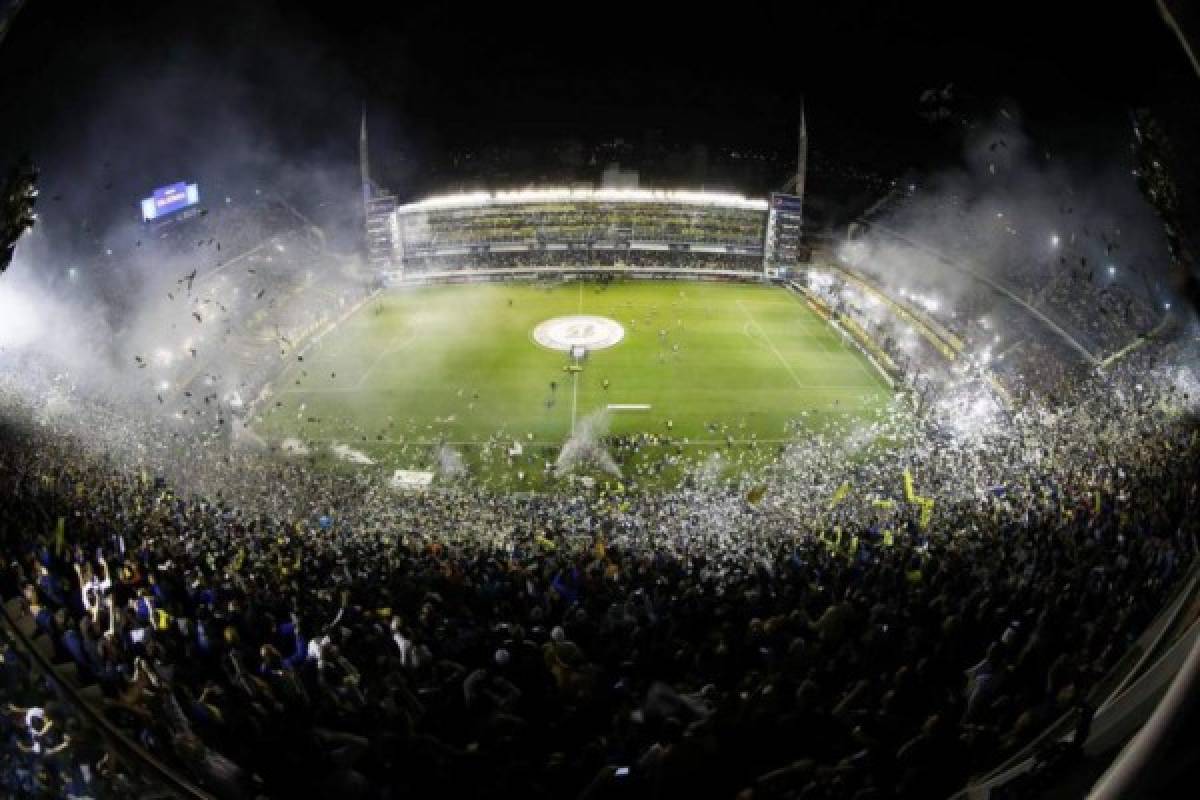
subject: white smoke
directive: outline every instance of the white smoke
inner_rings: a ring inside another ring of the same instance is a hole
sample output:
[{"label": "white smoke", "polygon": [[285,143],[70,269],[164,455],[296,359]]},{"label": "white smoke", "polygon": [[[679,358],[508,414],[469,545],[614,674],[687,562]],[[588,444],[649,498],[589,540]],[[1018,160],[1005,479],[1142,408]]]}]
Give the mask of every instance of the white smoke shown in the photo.
[{"label": "white smoke", "polygon": [[573,433],[564,444],[554,466],[558,474],[568,474],[580,469],[596,469],[620,477],[621,473],[619,467],[603,445],[602,438],[607,431],[610,423],[610,416],[606,410],[601,410],[579,421]]},{"label": "white smoke", "polygon": [[694,469],[692,476],[697,486],[704,487],[714,487],[720,484],[722,473],[726,464],[721,452],[717,450],[710,453]]},{"label": "white smoke", "polygon": [[331,452],[338,458],[349,463],[363,465],[372,465],[376,462],[362,451],[356,450],[344,444],[334,443],[331,446]]},{"label": "white smoke", "polygon": [[453,479],[465,474],[466,470],[465,460],[461,454],[450,445],[443,443],[438,448],[436,454],[439,474],[444,478]]},{"label": "white smoke", "polygon": [[301,439],[290,437],[282,440],[280,445],[281,449],[285,454],[301,456],[308,455],[312,452],[310,449]]}]

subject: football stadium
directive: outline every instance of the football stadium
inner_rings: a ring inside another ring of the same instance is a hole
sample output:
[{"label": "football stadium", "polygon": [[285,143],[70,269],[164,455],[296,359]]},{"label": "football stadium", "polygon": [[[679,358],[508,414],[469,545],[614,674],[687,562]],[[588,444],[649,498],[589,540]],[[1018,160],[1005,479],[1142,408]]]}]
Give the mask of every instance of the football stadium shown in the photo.
[{"label": "football stadium", "polygon": [[[699,192],[538,190],[437,198],[396,208],[376,244],[387,264],[384,287],[323,329],[263,392],[263,399],[251,413],[254,432],[308,450],[313,443],[352,449],[362,457],[408,472],[436,473],[448,454],[488,485],[538,489],[607,477],[608,483],[677,485],[704,462],[708,477],[752,482],[786,446],[893,414],[894,380],[880,362],[891,363],[857,327],[840,326],[829,303],[796,282],[769,279],[788,256],[795,263],[795,231],[767,240],[768,230],[783,227],[764,201]],[[626,455],[624,469],[606,453],[611,442]]]},{"label": "football stadium", "polygon": [[[205,10],[168,3],[81,7],[0,1],[0,444],[0,797],[39,799],[487,798],[865,800],[1183,797],[1198,776],[1194,733],[1200,720],[1200,305],[1199,18],[1175,0],[1080,19],[1050,8],[983,26],[914,6],[902,20],[869,4],[715,24],[633,9],[646,47],[627,52],[615,30],[419,3],[401,10],[264,1]],[[1096,42],[1131,57],[1096,62]]]}]

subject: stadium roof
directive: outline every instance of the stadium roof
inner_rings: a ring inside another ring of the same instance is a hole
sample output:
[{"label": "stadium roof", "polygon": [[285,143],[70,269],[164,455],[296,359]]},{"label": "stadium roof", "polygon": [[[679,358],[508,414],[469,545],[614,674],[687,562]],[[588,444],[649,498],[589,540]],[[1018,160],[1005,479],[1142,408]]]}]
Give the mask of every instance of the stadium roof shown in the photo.
[{"label": "stadium roof", "polygon": [[397,210],[401,213],[480,207],[491,205],[512,205],[534,203],[572,201],[583,202],[654,202],[765,211],[769,208],[766,199],[745,197],[737,194],[716,192],[679,190],[550,188],[492,192],[480,191],[438,196],[400,206]]}]

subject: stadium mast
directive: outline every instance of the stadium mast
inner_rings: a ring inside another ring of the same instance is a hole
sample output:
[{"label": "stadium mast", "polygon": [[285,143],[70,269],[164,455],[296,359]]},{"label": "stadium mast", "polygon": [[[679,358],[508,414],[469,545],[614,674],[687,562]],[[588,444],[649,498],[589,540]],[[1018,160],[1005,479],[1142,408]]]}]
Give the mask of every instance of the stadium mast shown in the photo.
[{"label": "stadium mast", "polygon": [[362,109],[359,142],[360,170],[364,209],[365,214],[371,198],[369,165],[367,119],[365,102]]},{"label": "stadium mast", "polygon": [[372,268],[381,272],[391,270],[395,262],[396,246],[392,222],[396,206],[395,197],[389,191],[375,189],[370,178],[366,109],[364,102],[361,118],[359,143],[360,173],[362,188],[367,261]]},{"label": "stadium mast", "polygon": [[795,177],[795,193],[800,199],[801,208],[802,210],[805,191],[808,147],[806,119],[804,98],[802,94],[800,106],[800,117],[798,135],[798,146],[797,169]]},{"label": "stadium mast", "polygon": [[782,188],[782,193],[791,193],[800,199],[800,208],[802,209],[805,190],[807,166],[808,144],[805,105],[803,96],[801,95],[798,134],[796,171],[787,181]]}]

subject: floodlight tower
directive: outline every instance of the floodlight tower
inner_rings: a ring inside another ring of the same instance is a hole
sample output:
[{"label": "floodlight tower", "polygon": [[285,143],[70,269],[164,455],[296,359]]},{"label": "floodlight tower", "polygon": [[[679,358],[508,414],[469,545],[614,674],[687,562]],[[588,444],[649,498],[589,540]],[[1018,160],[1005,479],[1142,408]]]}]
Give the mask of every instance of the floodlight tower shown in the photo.
[{"label": "floodlight tower", "polygon": [[807,166],[808,144],[805,105],[803,95],[800,102],[800,111],[798,127],[797,156],[795,173],[790,177],[781,189],[781,193],[790,193],[794,196],[800,198],[802,204],[805,189]]},{"label": "floodlight tower", "polygon": [[359,142],[360,170],[364,211],[365,216],[371,198],[369,164],[367,122],[365,102],[362,109]]},{"label": "floodlight tower", "polygon": [[395,196],[388,192],[376,189],[372,184],[370,175],[366,110],[364,105],[361,117],[359,142],[360,172],[367,257],[368,263],[377,272],[382,273],[392,270],[396,262],[398,243],[394,228]]},{"label": "floodlight tower", "polygon": [[800,106],[800,116],[798,134],[798,151],[796,172],[794,180],[795,184],[795,195],[800,199],[801,213],[805,191],[807,164],[808,146],[805,107],[804,99],[802,95]]},{"label": "floodlight tower", "polygon": [[796,171],[788,179],[780,191],[771,194],[764,240],[764,271],[770,277],[785,276],[809,259],[803,241],[803,205],[806,179],[808,142],[804,100],[802,95],[798,131]]}]

